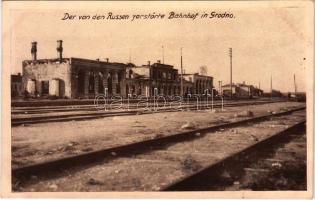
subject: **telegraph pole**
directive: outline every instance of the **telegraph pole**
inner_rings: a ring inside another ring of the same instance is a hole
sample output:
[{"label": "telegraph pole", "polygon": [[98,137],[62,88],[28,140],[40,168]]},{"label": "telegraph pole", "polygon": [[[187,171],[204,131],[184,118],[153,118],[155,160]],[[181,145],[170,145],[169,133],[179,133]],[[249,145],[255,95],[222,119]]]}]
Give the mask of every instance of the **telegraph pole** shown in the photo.
[{"label": "telegraph pole", "polygon": [[294,73],[294,89],[295,95],[296,97],[297,89],[296,82],[295,75]]},{"label": "telegraph pole", "polygon": [[273,91],[272,86],[272,76],[271,74],[271,79],[270,85],[271,87],[270,96],[272,99],[272,89]]},{"label": "telegraph pole", "polygon": [[182,51],[182,46],[181,48],[181,96],[183,96],[183,64]]},{"label": "telegraph pole", "polygon": [[164,64],[164,46],[162,46],[162,64]]},{"label": "telegraph pole", "polygon": [[230,97],[232,100],[233,96],[232,83],[232,48],[229,48],[229,52],[230,62],[230,90],[231,92]]}]

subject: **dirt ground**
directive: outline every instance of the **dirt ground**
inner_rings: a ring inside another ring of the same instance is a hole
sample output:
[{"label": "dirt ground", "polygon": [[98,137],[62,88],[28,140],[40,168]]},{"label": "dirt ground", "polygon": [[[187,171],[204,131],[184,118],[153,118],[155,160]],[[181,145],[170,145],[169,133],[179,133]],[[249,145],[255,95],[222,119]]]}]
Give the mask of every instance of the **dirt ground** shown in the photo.
[{"label": "dirt ground", "polygon": [[43,161],[49,159],[53,159],[95,150],[110,147],[161,136],[177,133],[183,131],[183,124],[190,130],[206,127],[224,122],[241,120],[245,117],[236,117],[235,114],[248,110],[253,112],[254,116],[262,115],[274,111],[278,112],[282,109],[291,108],[304,105],[304,103],[292,102],[281,102],[261,105],[225,108],[225,111],[216,110],[215,112],[210,110],[193,111],[175,112],[171,112],[128,116],[110,117],[92,120],[49,123],[37,124],[21,126],[12,128],[12,156],[13,166],[20,166]]},{"label": "dirt ground", "polygon": [[301,130],[294,133],[296,134],[290,136],[290,141],[286,143],[281,143],[274,147],[266,150],[262,150],[263,152],[257,161],[249,164],[243,168],[243,171],[237,171],[237,177],[232,181],[214,186],[216,190],[250,190],[261,191],[284,190],[307,190],[307,181],[306,173],[307,169],[306,158],[307,154],[306,145],[306,136],[305,131]]},{"label": "dirt ground", "polygon": [[[163,147],[141,154],[124,157],[119,156],[115,159],[89,165],[82,166],[75,169],[65,170],[62,174],[54,176],[54,178],[44,180],[39,177],[33,175],[27,184],[19,185],[17,181],[16,191],[91,191],[95,192],[106,191],[153,191],[160,190],[164,187],[175,181],[190,175],[199,170],[205,167],[229,156],[249,146],[293,125],[305,119],[305,111],[297,111],[291,117],[286,116],[276,117],[271,120],[250,124],[246,126],[222,129],[210,134],[206,134],[202,136],[196,134],[195,140],[186,141]],[[234,182],[234,177],[227,172],[225,176]],[[304,154],[300,159],[306,159]],[[238,191],[241,188],[233,188]],[[293,186],[292,190],[297,189]]]}]

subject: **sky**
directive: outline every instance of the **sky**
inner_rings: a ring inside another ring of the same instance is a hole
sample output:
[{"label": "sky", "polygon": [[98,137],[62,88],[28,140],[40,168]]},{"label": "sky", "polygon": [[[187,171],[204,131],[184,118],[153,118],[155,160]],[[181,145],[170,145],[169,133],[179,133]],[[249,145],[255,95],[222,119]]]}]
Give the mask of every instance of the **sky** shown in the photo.
[{"label": "sky", "polygon": [[[32,9],[28,7],[10,11],[10,57],[11,73],[17,73],[22,71],[22,61],[31,59],[31,41],[38,41],[37,54],[38,59],[57,58],[56,46],[59,39],[63,40],[64,57],[75,57],[91,59],[102,59],[109,58],[109,61],[126,63],[130,61],[138,65],[146,64],[148,60],[152,63],[162,59],[162,45],[164,49],[164,63],[174,65],[176,69],[180,69],[180,48],[183,48],[183,66],[186,73],[194,73],[199,71],[200,66],[207,66],[208,75],[213,76],[215,87],[220,80],[225,84],[229,83],[230,77],[230,65],[229,48],[233,48],[233,83],[244,82],[255,85],[268,92],[270,91],[270,80],[272,75],[273,88],[285,92],[294,90],[293,74],[295,74],[298,91],[305,91],[306,85],[305,79],[307,67],[311,67],[313,57],[309,57],[313,42],[308,12],[305,6],[291,6],[285,5],[269,6],[265,3],[236,3],[230,4],[222,3],[216,4],[209,2],[183,3],[155,2],[151,3],[139,2],[98,3],[100,6],[86,6],[76,2],[72,4]],[[114,14],[127,14],[131,16],[135,14],[165,14],[165,19],[143,20],[78,20],[78,15],[102,15],[107,16],[110,11]],[[193,19],[188,18],[166,19],[171,11],[178,13],[199,13],[199,18]],[[201,13],[233,13],[233,18],[200,18]],[[62,20],[65,12],[76,16],[75,20]]]}]

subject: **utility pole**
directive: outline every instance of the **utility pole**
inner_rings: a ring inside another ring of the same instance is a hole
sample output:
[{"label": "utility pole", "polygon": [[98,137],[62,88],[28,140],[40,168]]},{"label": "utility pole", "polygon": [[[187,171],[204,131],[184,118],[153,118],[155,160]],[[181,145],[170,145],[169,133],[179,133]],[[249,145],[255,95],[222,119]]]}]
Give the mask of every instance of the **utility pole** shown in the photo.
[{"label": "utility pole", "polygon": [[272,99],[272,89],[273,91],[272,86],[272,76],[271,74],[271,79],[270,85],[271,87],[270,96]]},{"label": "utility pole", "polygon": [[232,83],[232,48],[229,48],[229,52],[230,62],[230,90],[231,92],[230,97],[232,100],[233,96]]},{"label": "utility pole", "polygon": [[164,64],[164,46],[162,46],[162,64]]},{"label": "utility pole", "polygon": [[182,51],[182,46],[181,48],[181,96],[183,96],[183,64]]},{"label": "utility pole", "polygon": [[131,63],[131,51],[129,47],[129,63]]},{"label": "utility pole", "polygon": [[296,97],[297,89],[296,82],[295,75],[294,73],[294,89],[295,95]]},{"label": "utility pole", "polygon": [[260,85],[260,80],[259,82],[259,92],[258,96],[261,96]]}]

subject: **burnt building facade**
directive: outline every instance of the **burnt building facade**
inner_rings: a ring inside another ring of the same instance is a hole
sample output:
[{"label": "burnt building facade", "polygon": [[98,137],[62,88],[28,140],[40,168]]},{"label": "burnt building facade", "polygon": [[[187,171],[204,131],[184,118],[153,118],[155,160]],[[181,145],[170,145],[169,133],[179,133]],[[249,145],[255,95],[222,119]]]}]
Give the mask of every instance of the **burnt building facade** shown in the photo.
[{"label": "burnt building facade", "polygon": [[131,63],[127,63],[126,74],[126,95],[137,96],[141,95],[146,96],[150,96],[150,72],[150,68],[146,66],[137,66]]},{"label": "burnt building facade", "polygon": [[[37,43],[33,42],[31,48],[32,60],[25,60],[22,64],[22,72],[23,76],[22,83],[22,87],[28,94],[42,97],[45,96],[54,96],[62,98],[93,98],[100,94],[104,94],[110,96],[118,95],[122,97],[143,95],[144,96],[162,95],[166,96],[177,95],[181,95],[181,77],[178,72],[172,65],[162,64],[159,60],[152,64],[149,61],[146,65],[138,66],[131,63],[126,64],[114,62],[95,60],[69,57],[71,58],[63,58],[63,51],[62,40],[57,40],[57,58],[53,59],[37,59]],[[192,94],[203,94],[207,88],[210,92],[213,87],[213,78],[209,76],[204,76],[197,74],[183,74],[183,95]]]},{"label": "burnt building facade", "polygon": [[164,96],[171,95],[180,95],[180,85],[178,73],[178,70],[173,67],[172,65],[162,64],[158,60],[156,64],[155,62],[151,67],[151,77],[152,82],[151,89],[152,92],[154,88],[157,88],[157,93],[160,95],[166,95]]},{"label": "burnt building facade", "polygon": [[127,84],[126,87],[126,91],[133,95],[142,95],[146,96],[161,95],[174,95],[179,94],[180,90],[180,85],[178,73],[178,70],[171,65],[163,64],[159,61],[151,65],[149,61],[147,65],[137,66],[129,62],[126,73],[127,74],[126,79]]},{"label": "burnt building facade", "polygon": [[[195,94],[205,94],[207,90],[209,92],[207,93],[212,93],[213,85],[213,77],[204,75],[200,75],[199,73],[196,73],[192,74],[183,74],[184,82],[185,82],[187,82],[187,86],[185,88],[185,83],[184,84],[184,94],[186,93]],[[192,84],[189,84],[190,83]]]},{"label": "burnt building facade", "polygon": [[37,59],[36,48],[37,43],[32,43],[32,60],[27,60],[23,61],[22,68],[23,79],[22,82],[23,88],[31,95],[33,94],[41,96],[49,95],[64,98],[91,98],[97,95],[106,93],[110,95],[125,95],[125,81],[126,65],[122,63],[113,63],[106,61],[93,60],[77,58],[62,58],[62,41],[58,41],[57,51],[59,56],[57,59]]}]

